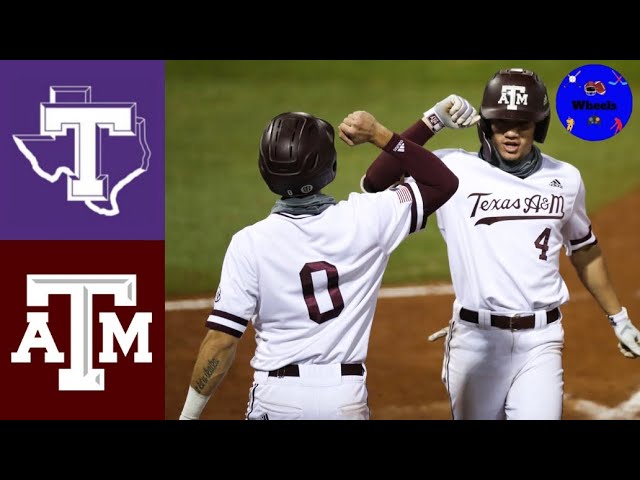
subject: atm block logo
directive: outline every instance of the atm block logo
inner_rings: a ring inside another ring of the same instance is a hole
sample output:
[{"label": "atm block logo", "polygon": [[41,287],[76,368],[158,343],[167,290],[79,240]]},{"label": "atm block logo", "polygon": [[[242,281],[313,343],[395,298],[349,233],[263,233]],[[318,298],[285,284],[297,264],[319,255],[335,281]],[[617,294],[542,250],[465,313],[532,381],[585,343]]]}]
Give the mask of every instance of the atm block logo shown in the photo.
[{"label": "atm block logo", "polygon": [[[93,101],[92,86],[50,86],[49,91],[49,101],[39,103],[39,132],[35,134],[13,134],[13,140],[37,176],[50,183],[56,183],[66,176],[67,190],[66,200],[72,202],[82,202],[94,213],[107,216],[119,215],[118,193],[148,170],[151,153],[147,140],[145,118],[138,115],[136,102],[110,98],[115,101]],[[55,149],[64,158],[54,158],[52,145],[61,137],[72,138],[73,147]],[[115,148],[117,155],[106,155],[103,146],[105,142],[114,140],[121,136],[122,145]],[[134,142],[122,142],[127,137],[133,138]],[[24,108],[38,108],[36,104]],[[71,162],[71,167],[64,165]]]},{"label": "atm block logo", "polygon": [[[108,294],[113,295],[115,306],[136,306],[136,275],[27,275],[27,307],[48,307],[49,296],[56,294],[70,295],[70,352],[61,352],[48,326],[49,320],[48,312],[27,312],[26,331],[17,350],[11,353],[11,363],[32,363],[31,349],[44,349],[44,363],[61,364],[65,362],[65,355],[69,355],[69,368],[59,368],[58,389],[62,391],[99,391],[105,389],[105,371],[93,365],[93,296],[99,294]],[[123,328],[116,312],[99,312],[99,322],[102,327],[102,346],[99,356],[99,363],[117,363],[118,355],[114,349],[114,344],[118,343],[123,354],[128,355],[135,341],[137,347],[133,356],[135,363],[151,363],[153,354],[149,351],[149,326],[152,321],[152,312],[136,312],[127,329]]]},{"label": "atm block logo", "polygon": [[0,303],[3,307],[3,329],[0,338],[0,371],[5,395],[0,396],[0,419],[164,419],[164,348],[164,241],[20,241],[6,240],[0,252],[0,263],[3,267],[3,287],[0,291]]}]

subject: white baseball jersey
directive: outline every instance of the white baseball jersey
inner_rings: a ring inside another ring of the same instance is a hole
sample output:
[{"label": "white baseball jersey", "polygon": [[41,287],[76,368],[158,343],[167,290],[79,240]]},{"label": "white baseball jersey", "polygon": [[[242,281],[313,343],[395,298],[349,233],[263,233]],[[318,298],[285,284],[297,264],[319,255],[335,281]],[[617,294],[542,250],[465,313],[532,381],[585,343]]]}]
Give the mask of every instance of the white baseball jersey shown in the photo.
[{"label": "white baseball jersey", "polygon": [[414,182],[375,194],[351,194],[348,199],[330,207],[317,216],[274,214],[234,235],[226,253],[213,310],[207,321],[208,327],[240,337],[251,319],[256,331],[256,352],[250,364],[254,369],[268,371],[290,364],[362,363],[366,358],[371,326],[382,277],[390,254],[407,235],[425,228],[421,193]]},{"label": "white baseball jersey", "polygon": [[524,179],[519,178],[487,163],[476,154],[459,149],[445,149],[434,152],[459,178],[459,188],[453,197],[437,211],[437,223],[447,244],[451,276],[456,296],[461,305],[472,310],[482,309],[508,313],[519,313],[553,309],[569,300],[569,292],[559,272],[559,254],[563,244],[569,256],[573,251],[596,241],[585,207],[585,188],[579,171],[571,165],[542,154],[542,166],[535,173]]}]

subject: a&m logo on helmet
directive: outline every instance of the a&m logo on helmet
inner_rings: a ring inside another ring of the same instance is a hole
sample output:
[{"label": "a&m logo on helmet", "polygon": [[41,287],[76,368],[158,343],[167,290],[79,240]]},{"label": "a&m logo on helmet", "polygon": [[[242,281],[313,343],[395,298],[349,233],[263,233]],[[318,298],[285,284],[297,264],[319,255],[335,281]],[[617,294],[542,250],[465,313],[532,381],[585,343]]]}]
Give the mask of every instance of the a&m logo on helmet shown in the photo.
[{"label": "a&m logo on helmet", "polygon": [[501,95],[498,101],[498,104],[507,104],[507,110],[517,110],[519,105],[528,105],[528,95],[526,92],[526,87],[518,85],[503,85],[502,88]]}]

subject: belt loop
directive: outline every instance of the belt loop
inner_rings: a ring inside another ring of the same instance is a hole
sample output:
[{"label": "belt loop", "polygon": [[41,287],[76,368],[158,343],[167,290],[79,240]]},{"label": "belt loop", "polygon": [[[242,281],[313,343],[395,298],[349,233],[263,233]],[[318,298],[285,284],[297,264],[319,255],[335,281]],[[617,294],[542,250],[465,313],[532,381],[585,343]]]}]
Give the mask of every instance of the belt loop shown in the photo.
[{"label": "belt loop", "polygon": [[547,323],[547,312],[544,310],[538,310],[536,311],[535,312],[535,324],[534,328],[537,329],[545,327]]},{"label": "belt loop", "polygon": [[460,311],[462,307],[461,303],[456,298],[453,303],[453,313],[452,318],[454,321],[460,318]]},{"label": "belt loop", "polygon": [[478,313],[478,322],[479,328],[484,329],[490,329],[491,327],[491,312],[486,310],[479,310]]},{"label": "belt loop", "polygon": [[263,371],[255,370],[254,373],[254,382],[258,384],[264,384],[268,382],[269,378],[269,372],[267,371]]}]

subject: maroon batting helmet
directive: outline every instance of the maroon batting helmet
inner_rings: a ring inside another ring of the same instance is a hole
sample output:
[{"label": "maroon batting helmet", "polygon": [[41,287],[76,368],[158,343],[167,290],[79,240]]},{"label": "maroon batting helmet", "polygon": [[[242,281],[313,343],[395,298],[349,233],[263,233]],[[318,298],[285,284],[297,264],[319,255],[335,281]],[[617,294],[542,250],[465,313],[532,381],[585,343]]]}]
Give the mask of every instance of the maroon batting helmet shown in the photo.
[{"label": "maroon batting helmet", "polygon": [[550,119],[550,107],[546,88],[544,84],[534,72],[518,68],[500,70],[490,79],[485,88],[480,110],[481,119],[478,123],[478,133],[480,140],[483,144],[492,134],[490,120],[502,119],[507,120],[530,121],[536,124],[534,138],[536,142],[543,143],[546,137]]},{"label": "maroon batting helmet", "polygon": [[259,167],[261,174],[271,191],[284,197],[295,197],[316,193],[335,179],[337,166],[337,156],[334,144],[334,129],[328,122],[303,112],[286,112],[274,117],[265,128],[260,141],[259,158]]}]

